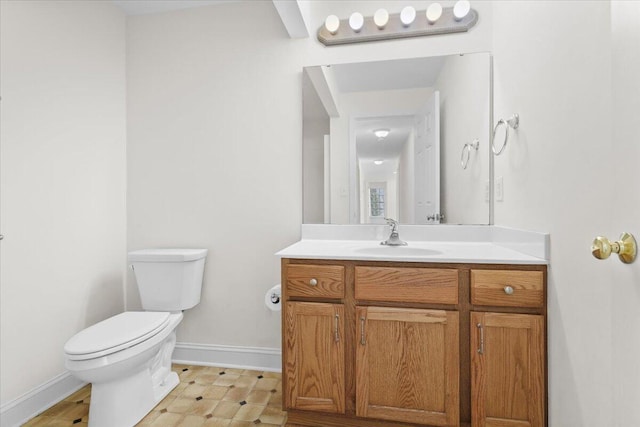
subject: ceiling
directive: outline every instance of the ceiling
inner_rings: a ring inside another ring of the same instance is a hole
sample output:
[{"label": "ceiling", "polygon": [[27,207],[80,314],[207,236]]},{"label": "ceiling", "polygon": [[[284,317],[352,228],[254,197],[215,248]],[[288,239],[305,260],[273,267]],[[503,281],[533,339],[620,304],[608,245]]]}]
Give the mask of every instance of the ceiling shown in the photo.
[{"label": "ceiling", "polygon": [[233,2],[238,0],[110,0],[123,10],[128,15],[139,15],[159,13],[182,9],[205,6]]},{"label": "ceiling", "polygon": [[409,89],[430,87],[434,85],[446,58],[441,56],[437,57],[414,58],[332,65],[331,69],[340,92],[353,92]]}]

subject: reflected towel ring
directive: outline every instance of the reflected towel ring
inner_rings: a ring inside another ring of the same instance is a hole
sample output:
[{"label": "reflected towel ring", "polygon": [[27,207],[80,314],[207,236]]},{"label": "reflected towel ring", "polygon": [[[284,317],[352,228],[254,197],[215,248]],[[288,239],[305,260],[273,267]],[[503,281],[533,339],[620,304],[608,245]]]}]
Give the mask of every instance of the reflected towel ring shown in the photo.
[{"label": "reflected towel ring", "polygon": [[470,143],[468,143],[464,144],[461,155],[461,165],[463,169],[467,168],[470,157],[471,150],[473,149],[477,151],[479,147],[479,139],[475,139]]},{"label": "reflected towel ring", "polygon": [[[505,148],[507,144],[509,135],[509,128],[516,129],[519,127],[519,114],[513,114],[508,120],[500,119],[494,128],[493,133],[491,144],[491,148],[493,153],[497,156],[501,154]],[[500,125],[505,125],[505,136],[504,141],[500,149],[496,151],[495,143],[495,139],[496,133]]]}]

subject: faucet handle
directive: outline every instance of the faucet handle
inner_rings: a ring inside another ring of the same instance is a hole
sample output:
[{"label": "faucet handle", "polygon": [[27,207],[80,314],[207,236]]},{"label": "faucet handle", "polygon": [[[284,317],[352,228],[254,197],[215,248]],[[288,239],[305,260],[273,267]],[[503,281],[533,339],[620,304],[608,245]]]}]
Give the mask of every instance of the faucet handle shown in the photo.
[{"label": "faucet handle", "polygon": [[385,216],[384,220],[385,219],[388,225],[392,228],[392,232],[395,232],[398,226],[398,222],[395,220],[391,218],[386,218]]}]

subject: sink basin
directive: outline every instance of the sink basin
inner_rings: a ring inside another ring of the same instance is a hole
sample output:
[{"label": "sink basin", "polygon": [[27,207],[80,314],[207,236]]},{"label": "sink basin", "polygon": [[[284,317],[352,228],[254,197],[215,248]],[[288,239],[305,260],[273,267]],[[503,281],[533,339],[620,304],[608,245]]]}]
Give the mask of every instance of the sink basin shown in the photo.
[{"label": "sink basin", "polygon": [[381,246],[359,248],[355,249],[354,252],[367,255],[394,256],[401,256],[405,257],[418,256],[430,256],[443,254],[441,252],[436,250],[424,248],[408,246],[387,246],[379,245]]}]

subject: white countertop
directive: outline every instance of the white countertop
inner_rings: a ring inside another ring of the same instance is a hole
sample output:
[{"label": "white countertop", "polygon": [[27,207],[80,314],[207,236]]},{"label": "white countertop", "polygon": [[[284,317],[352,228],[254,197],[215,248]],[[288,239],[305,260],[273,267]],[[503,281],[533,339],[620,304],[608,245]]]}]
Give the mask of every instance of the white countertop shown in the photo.
[{"label": "white countertop", "polygon": [[453,240],[445,240],[443,235],[437,240],[407,240],[408,246],[380,246],[380,240],[368,239],[322,239],[314,232],[311,238],[305,238],[304,228],[302,239],[278,252],[276,256],[283,258],[312,259],[327,259],[365,261],[437,262],[444,263],[501,264],[548,264],[548,234],[507,229],[500,227],[483,228],[480,234],[471,229],[473,236],[467,234],[468,240],[461,238],[460,234],[451,236]]},{"label": "white countertop", "polygon": [[282,258],[311,259],[355,260],[364,261],[390,261],[413,262],[503,264],[539,264],[543,265],[549,263],[546,259],[526,254],[493,242],[471,241],[407,241],[408,245],[396,247],[382,246],[379,240],[341,240],[303,239],[298,242],[280,251],[276,255]]}]

